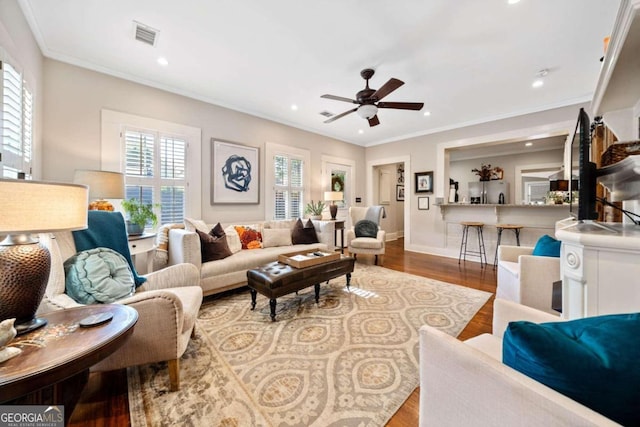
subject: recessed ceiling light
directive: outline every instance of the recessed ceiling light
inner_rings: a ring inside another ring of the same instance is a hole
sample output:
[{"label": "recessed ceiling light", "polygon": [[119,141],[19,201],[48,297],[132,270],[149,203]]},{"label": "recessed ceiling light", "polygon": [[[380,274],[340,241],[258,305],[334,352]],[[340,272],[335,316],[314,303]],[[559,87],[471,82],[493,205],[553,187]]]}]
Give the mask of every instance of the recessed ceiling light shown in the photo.
[{"label": "recessed ceiling light", "polygon": [[524,144],[526,145],[524,146],[529,147],[533,145],[533,144],[532,142],[528,142]]},{"label": "recessed ceiling light", "polygon": [[162,65],[163,66],[167,66],[169,64],[168,60],[164,57],[159,57],[157,60],[158,64]]},{"label": "recessed ceiling light", "polygon": [[361,129],[359,130],[358,131],[359,134],[363,134],[365,132]]},{"label": "recessed ceiling light", "polygon": [[298,106],[296,104],[292,104],[291,106],[291,110],[296,111],[298,110]]},{"label": "recessed ceiling light", "polygon": [[515,4],[519,2],[521,0],[508,0],[508,4]]},{"label": "recessed ceiling light", "polygon": [[537,79],[532,83],[532,87],[534,88],[538,88],[543,86],[544,85],[544,81],[541,79]]},{"label": "recessed ceiling light", "polygon": [[431,112],[430,111],[426,111],[422,114],[425,116],[430,116],[431,114]]}]

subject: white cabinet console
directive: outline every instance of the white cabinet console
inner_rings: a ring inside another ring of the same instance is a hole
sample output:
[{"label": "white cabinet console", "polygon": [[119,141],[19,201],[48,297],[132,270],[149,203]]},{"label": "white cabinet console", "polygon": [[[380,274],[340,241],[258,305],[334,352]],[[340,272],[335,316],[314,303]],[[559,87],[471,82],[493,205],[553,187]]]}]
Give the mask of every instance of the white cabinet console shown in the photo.
[{"label": "white cabinet console", "polygon": [[640,226],[616,224],[606,224],[613,228],[615,232],[598,227],[592,224],[576,224],[574,220],[557,222],[556,237],[562,241],[561,260],[562,292],[563,292],[562,317],[572,319],[605,314],[633,312],[640,312]]},{"label": "white cabinet console", "polygon": [[[561,268],[563,299],[563,317],[571,319],[604,314],[632,312],[640,312],[640,226],[629,224],[605,224],[614,231],[586,223],[569,226],[573,221],[559,221],[556,225],[556,237],[562,241]],[[634,140],[640,137],[636,132],[640,106],[640,0],[622,0],[591,105],[592,114],[603,115],[605,124],[622,140]],[[600,169],[599,182],[611,190],[613,201],[627,201],[640,199],[640,157],[632,156],[616,164]],[[640,206],[637,201],[631,209]]]}]

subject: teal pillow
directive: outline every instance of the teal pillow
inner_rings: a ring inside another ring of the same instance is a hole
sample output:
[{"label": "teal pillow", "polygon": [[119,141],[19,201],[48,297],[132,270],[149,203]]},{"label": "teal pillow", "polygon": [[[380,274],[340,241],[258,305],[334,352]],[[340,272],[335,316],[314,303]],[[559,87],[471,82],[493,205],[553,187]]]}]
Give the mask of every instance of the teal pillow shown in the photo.
[{"label": "teal pillow", "polygon": [[592,317],[564,322],[538,324],[522,321],[509,323],[503,338],[503,363],[623,425],[640,425],[640,317],[640,313]]},{"label": "teal pillow", "polygon": [[548,235],[543,235],[537,242],[534,248],[532,255],[537,256],[560,257],[561,242]]},{"label": "teal pillow", "polygon": [[82,304],[111,303],[135,293],[135,284],[132,272],[126,259],[120,253],[108,248],[100,247],[79,252],[64,262],[66,293],[77,302]]}]

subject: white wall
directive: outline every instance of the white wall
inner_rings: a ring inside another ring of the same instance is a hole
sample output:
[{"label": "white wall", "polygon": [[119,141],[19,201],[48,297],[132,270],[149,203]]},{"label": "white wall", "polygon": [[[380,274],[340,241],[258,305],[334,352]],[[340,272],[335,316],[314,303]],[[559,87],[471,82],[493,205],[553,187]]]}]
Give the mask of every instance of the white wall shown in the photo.
[{"label": "white wall", "polygon": [[34,111],[33,147],[34,151],[33,175],[35,179],[41,179],[42,161],[42,151],[43,85],[43,57],[20,8],[15,0],[0,0],[0,48],[5,52],[0,52],[0,59],[8,60],[22,72],[33,94],[35,106]]},{"label": "white wall", "polygon": [[[326,155],[355,161],[356,187],[354,195],[361,196],[365,194],[364,148],[217,106],[53,60],[47,58],[44,63],[45,85],[44,102],[44,153],[46,160],[43,169],[44,178],[55,180],[70,181],[76,168],[100,169],[100,113],[103,108],[195,127],[202,129],[202,151],[201,155],[202,173],[202,218],[208,222],[228,222],[240,220],[264,220],[265,193],[264,182],[265,146],[267,142],[311,150],[311,167],[310,171],[312,191],[310,198],[319,199],[323,195],[321,157]],[[215,138],[261,148],[260,205],[210,205],[210,164],[211,160],[210,139]]]}]

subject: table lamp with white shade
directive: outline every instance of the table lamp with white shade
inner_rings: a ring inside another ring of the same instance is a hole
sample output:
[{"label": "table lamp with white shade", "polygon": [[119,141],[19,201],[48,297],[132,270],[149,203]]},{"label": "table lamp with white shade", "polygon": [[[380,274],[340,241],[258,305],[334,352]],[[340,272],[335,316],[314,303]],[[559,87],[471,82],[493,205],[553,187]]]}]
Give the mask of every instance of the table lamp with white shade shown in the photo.
[{"label": "table lamp with white shade", "polygon": [[113,206],[107,199],[125,199],[125,187],[124,174],[117,172],[97,170],[76,169],[74,173],[73,183],[78,184],[89,186],[89,210],[98,210],[115,211]]},{"label": "table lamp with white shade", "polygon": [[47,320],[35,318],[35,314],[44,294],[48,281],[51,264],[51,257],[48,249],[32,234],[68,230],[77,230],[87,228],[87,187],[82,185],[8,179],[0,179],[0,235],[7,237],[0,243],[0,321],[16,317],[15,327],[19,335],[45,325]]},{"label": "table lamp with white shade", "polygon": [[329,207],[332,221],[336,219],[337,211],[338,207],[334,202],[343,200],[344,196],[343,197],[343,192],[328,191],[324,193],[324,201],[330,201],[331,203]]}]

